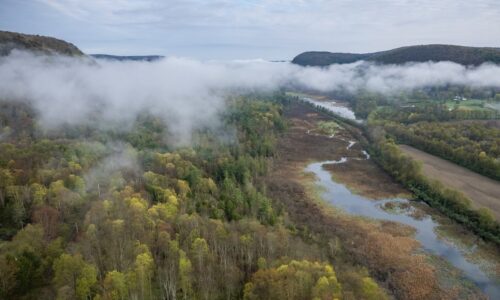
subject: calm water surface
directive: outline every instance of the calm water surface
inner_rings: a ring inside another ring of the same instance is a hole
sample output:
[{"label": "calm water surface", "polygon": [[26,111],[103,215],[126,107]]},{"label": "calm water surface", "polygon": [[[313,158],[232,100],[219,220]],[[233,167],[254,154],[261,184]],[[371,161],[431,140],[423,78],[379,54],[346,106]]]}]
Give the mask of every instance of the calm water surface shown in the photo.
[{"label": "calm water surface", "polygon": [[307,166],[306,171],[314,173],[318,179],[317,184],[322,187],[324,192],[322,194],[323,199],[353,215],[363,216],[381,220],[387,220],[402,223],[414,227],[416,230],[415,238],[421,243],[423,248],[430,253],[436,255],[445,259],[452,265],[463,272],[463,276],[473,282],[486,294],[492,299],[500,299],[500,283],[493,278],[489,278],[487,274],[480,269],[479,265],[468,261],[460,249],[454,245],[447,242],[439,238],[434,229],[440,224],[433,221],[429,215],[421,219],[416,219],[406,213],[397,213],[385,211],[382,207],[386,202],[391,202],[408,203],[409,200],[400,198],[386,199],[375,201],[352,193],[345,185],[335,182],[332,178],[331,173],[323,168],[323,164],[336,164],[345,162],[349,159],[345,157],[338,161],[326,161],[314,163]]},{"label": "calm water surface", "polygon": [[321,101],[308,97],[301,97],[302,100],[309,102],[321,107],[325,108],[334,113],[344,118],[352,120],[357,120],[353,111],[348,107],[344,105],[333,100],[325,101]]}]

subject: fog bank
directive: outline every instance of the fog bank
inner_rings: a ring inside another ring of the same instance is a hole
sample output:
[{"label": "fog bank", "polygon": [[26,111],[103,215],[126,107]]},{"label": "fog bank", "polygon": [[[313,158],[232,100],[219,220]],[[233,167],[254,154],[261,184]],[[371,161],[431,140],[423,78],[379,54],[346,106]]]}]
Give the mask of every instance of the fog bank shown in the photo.
[{"label": "fog bank", "polygon": [[172,134],[182,140],[188,140],[193,129],[205,126],[216,126],[218,122],[218,113],[224,109],[224,99],[228,94],[250,92],[267,92],[292,86],[327,92],[343,89],[354,91],[361,89],[384,93],[391,93],[429,86],[460,85],[475,87],[500,87],[500,65],[485,64],[477,67],[467,67],[450,62],[420,63],[401,65],[376,65],[364,62],[341,65],[333,65],[327,68],[303,67],[287,63],[275,63],[259,60],[220,62],[202,62],[189,59],[172,57],[153,62],[110,61],[56,56],[37,56],[24,52],[14,51],[8,56],[0,58],[0,100],[30,101],[40,114],[40,123],[49,128],[66,124],[80,124],[92,120],[107,125],[115,122],[132,123],[139,112],[148,111],[164,120]]}]

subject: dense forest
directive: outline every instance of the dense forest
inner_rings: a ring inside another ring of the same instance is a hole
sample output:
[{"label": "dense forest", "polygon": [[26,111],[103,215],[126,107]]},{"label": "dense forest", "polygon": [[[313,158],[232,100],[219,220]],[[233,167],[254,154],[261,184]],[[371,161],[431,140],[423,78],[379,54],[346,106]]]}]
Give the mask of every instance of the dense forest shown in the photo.
[{"label": "dense forest", "polygon": [[500,181],[500,162],[498,158],[500,157],[500,128],[497,127],[495,122],[491,122],[491,125],[477,122],[455,123],[424,122],[411,125],[406,127],[396,123],[389,123],[385,125],[385,129],[391,135],[400,143],[407,144],[440,157],[447,159],[472,170],[478,173]]},{"label": "dense forest", "polygon": [[159,60],[165,57],[163,56],[158,55],[128,56],[109,55],[107,54],[91,54],[90,56],[97,59],[102,59],[114,61],[146,61],[151,62]]},{"label": "dense forest", "polygon": [[230,109],[224,114],[224,129],[204,129],[197,132],[191,147],[173,148],[168,139],[168,128],[158,119],[146,113],[138,117],[130,130],[104,129],[92,125],[70,126],[63,129],[45,130],[37,124],[37,114],[27,103],[2,102],[1,126],[0,193],[0,299],[166,299],[330,299],[343,297],[353,299],[385,299],[385,293],[364,269],[351,269],[348,274],[338,273],[331,262],[331,250],[304,238],[287,219],[283,208],[276,208],[256,179],[267,172],[275,147],[276,138],[286,127],[280,103],[240,98],[228,100]]},{"label": "dense forest", "polygon": [[[409,95],[402,95],[399,101],[371,93],[361,93],[356,97],[349,98],[358,117],[366,118],[370,127],[381,126],[399,143],[411,145],[419,149],[454,162],[481,174],[496,179],[500,179],[500,151],[500,129],[497,121],[500,117],[500,111],[493,109],[484,109],[484,102],[499,103],[500,95],[492,91],[488,92],[490,100],[474,100],[474,106],[465,106],[458,101],[454,101],[450,106],[444,99],[449,99],[449,95],[460,89],[457,86],[439,90],[414,91]],[[479,95],[477,91],[468,90],[468,95],[474,94]],[[408,98],[416,99],[408,102]],[[435,96],[433,100],[428,99]]]},{"label": "dense forest", "polygon": [[51,37],[36,35],[22,34],[14,32],[2,31],[0,29],[0,56],[8,55],[13,49],[22,50],[34,51],[46,54],[54,53],[55,52],[60,54],[76,56],[80,56],[84,55],[83,52],[74,45],[65,41]]}]

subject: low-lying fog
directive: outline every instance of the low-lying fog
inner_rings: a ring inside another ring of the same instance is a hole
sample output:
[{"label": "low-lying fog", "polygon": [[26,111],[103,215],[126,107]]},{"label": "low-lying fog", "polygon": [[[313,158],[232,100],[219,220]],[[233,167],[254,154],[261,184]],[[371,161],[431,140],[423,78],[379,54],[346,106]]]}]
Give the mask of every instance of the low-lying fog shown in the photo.
[{"label": "low-lying fog", "polygon": [[292,86],[325,92],[339,90],[355,91],[359,89],[385,93],[390,93],[428,86],[463,85],[474,87],[500,87],[500,65],[486,64],[476,67],[465,67],[451,62],[427,63],[415,63],[403,65],[376,65],[365,62],[341,65],[333,65],[327,68],[303,67],[287,63],[276,63],[259,60],[220,62],[202,62],[190,59],[171,57],[152,62],[111,61],[57,56],[39,56],[24,52],[15,51],[8,56],[0,58],[0,100],[30,101],[39,112],[41,125],[51,128],[65,123],[78,124],[87,122],[90,118],[109,125],[114,122],[131,123],[139,112],[148,111],[163,118],[173,135],[188,136],[194,128],[216,124],[218,113],[224,109],[224,99],[229,93],[267,92]]}]

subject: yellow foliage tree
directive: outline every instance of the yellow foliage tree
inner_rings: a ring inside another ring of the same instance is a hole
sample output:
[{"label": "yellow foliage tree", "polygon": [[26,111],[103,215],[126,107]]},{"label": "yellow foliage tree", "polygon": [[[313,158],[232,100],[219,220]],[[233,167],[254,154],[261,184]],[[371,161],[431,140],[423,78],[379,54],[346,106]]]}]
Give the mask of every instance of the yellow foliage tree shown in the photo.
[{"label": "yellow foliage tree", "polygon": [[244,292],[244,299],[248,300],[261,299],[335,299],[342,297],[342,291],[340,283],[337,280],[335,272],[332,266],[327,263],[311,262],[306,260],[298,261],[292,260],[290,263],[281,265],[277,267],[258,270],[252,277],[251,281],[245,285]]}]

